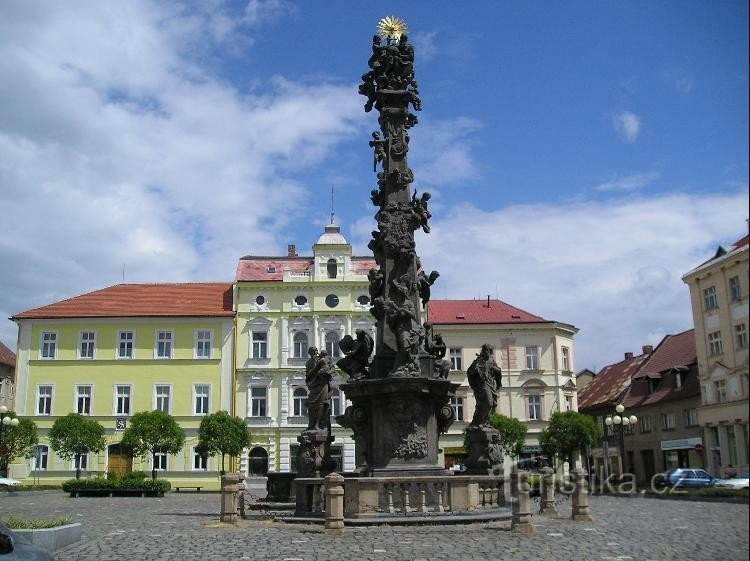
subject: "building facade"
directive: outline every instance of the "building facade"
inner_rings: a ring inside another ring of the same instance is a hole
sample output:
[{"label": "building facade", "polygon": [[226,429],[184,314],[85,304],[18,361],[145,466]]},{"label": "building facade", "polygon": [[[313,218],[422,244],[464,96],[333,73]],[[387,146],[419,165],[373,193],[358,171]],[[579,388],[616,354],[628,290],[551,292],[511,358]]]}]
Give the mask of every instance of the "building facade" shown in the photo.
[{"label": "building facade", "polygon": [[[442,336],[448,348],[446,356],[451,362],[450,380],[460,384],[453,405],[457,420],[441,441],[447,465],[461,462],[463,451],[463,432],[471,421],[474,411],[474,398],[467,379],[466,371],[485,343],[493,346],[495,360],[502,370],[502,386],[499,390],[497,412],[503,415],[521,420],[527,427],[526,447],[519,461],[543,455],[538,438],[554,411],[578,410],[577,392],[573,378],[575,356],[573,338],[578,330],[569,324],[546,320],[498,300],[432,300],[428,303],[427,318],[435,333]],[[514,460],[505,457],[504,470],[509,471]]]},{"label": "building facade", "polygon": [[14,409],[15,383],[15,376],[16,356],[14,352],[0,341],[0,406],[4,406],[10,409]]},{"label": "building facade", "polygon": [[733,468],[748,467],[748,452],[750,445],[748,426],[748,399],[750,388],[748,377],[748,330],[750,326],[748,307],[748,235],[727,248],[720,247],[713,257],[686,274],[683,278],[690,290],[701,391],[701,404],[698,410],[698,421],[703,430],[703,437],[707,453],[707,468],[713,475],[721,475],[730,464]]},{"label": "building facade", "polygon": [[155,468],[171,480],[196,485],[217,482],[218,468],[216,460],[207,458],[196,451],[198,426],[203,415],[231,408],[233,341],[232,285],[228,283],[197,283],[189,284],[117,285],[18,314],[13,317],[19,328],[19,342],[15,409],[18,415],[32,418],[38,427],[40,440],[31,460],[17,459],[10,469],[14,477],[54,483],[70,478],[77,466],[56,456],[49,446],[46,436],[55,420],[72,412],[88,416],[105,426],[107,447],[103,452],[82,458],[80,467],[85,472],[102,474],[109,471],[152,470],[152,458],[130,458],[120,445],[122,433],[127,427],[130,416],[139,411],[163,410],[174,416],[186,433],[185,447],[178,455],[159,454]]}]

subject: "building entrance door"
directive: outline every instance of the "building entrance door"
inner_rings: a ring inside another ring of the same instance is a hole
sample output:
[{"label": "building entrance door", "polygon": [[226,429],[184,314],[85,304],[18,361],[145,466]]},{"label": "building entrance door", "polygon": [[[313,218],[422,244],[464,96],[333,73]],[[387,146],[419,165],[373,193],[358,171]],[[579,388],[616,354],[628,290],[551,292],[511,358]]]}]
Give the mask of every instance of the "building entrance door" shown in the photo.
[{"label": "building entrance door", "polygon": [[108,472],[116,475],[120,477],[132,471],[132,457],[119,443],[108,446]]}]

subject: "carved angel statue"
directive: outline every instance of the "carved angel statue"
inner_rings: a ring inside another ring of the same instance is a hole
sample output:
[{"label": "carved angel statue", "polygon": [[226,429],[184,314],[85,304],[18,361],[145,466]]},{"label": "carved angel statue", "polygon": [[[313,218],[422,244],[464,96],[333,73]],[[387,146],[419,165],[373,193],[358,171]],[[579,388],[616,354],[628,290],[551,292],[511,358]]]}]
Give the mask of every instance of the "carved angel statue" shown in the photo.
[{"label": "carved angel statue", "polygon": [[495,410],[497,403],[497,391],[502,385],[500,368],[495,361],[493,355],[493,348],[488,344],[483,344],[479,353],[468,369],[467,374],[469,384],[474,393],[476,404],[475,412],[470,425],[476,427],[487,426],[489,422],[489,416]]},{"label": "carved angel statue", "polygon": [[348,374],[353,380],[367,376],[367,368],[369,364],[369,358],[372,353],[374,346],[374,342],[371,336],[365,331],[360,329],[356,331],[356,339],[352,338],[350,334],[343,337],[339,344],[340,349],[346,354],[336,364],[340,369]]}]

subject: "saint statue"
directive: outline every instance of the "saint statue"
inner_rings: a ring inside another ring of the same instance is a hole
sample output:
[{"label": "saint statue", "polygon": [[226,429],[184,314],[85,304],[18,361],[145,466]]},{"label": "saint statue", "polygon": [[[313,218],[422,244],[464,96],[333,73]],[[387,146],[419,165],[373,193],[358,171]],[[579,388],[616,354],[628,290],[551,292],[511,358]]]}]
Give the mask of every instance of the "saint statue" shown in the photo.
[{"label": "saint statue", "polygon": [[497,391],[502,385],[501,377],[502,373],[493,356],[493,348],[488,344],[483,344],[479,353],[468,369],[467,374],[469,384],[474,393],[476,405],[475,412],[470,425],[476,427],[489,426],[489,415],[495,410],[497,403]]}]

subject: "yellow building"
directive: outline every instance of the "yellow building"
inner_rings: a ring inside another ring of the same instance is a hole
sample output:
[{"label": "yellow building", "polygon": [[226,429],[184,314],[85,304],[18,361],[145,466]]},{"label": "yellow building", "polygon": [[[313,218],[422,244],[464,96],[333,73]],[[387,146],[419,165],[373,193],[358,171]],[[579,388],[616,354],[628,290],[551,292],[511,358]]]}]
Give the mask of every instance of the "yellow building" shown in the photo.
[{"label": "yellow building", "polygon": [[203,416],[216,411],[230,409],[232,402],[233,317],[232,304],[232,285],[228,283],[197,283],[193,284],[121,284],[20,313],[12,317],[19,327],[16,396],[16,413],[30,418],[39,426],[40,442],[31,461],[17,460],[11,467],[12,475],[23,480],[55,483],[72,476],[77,466],[58,457],[49,449],[46,435],[55,420],[73,411],[90,417],[105,426],[107,447],[103,452],[82,458],[80,467],[89,473],[122,472],[133,470],[151,471],[152,458],[131,458],[120,448],[122,433],[133,413],[158,409],[171,413],[186,433],[185,448],[177,455],[157,455],[156,468],[175,484],[218,486],[217,459],[203,457],[195,451],[198,427]]},{"label": "yellow building", "polygon": [[721,475],[730,464],[736,469],[748,466],[748,450],[750,446],[748,435],[748,397],[750,390],[748,375],[748,271],[748,235],[727,248],[720,247],[713,257],[686,274],[683,279],[690,289],[701,390],[701,405],[698,409],[698,421],[704,430],[704,440],[707,457],[707,468],[715,475]]}]

